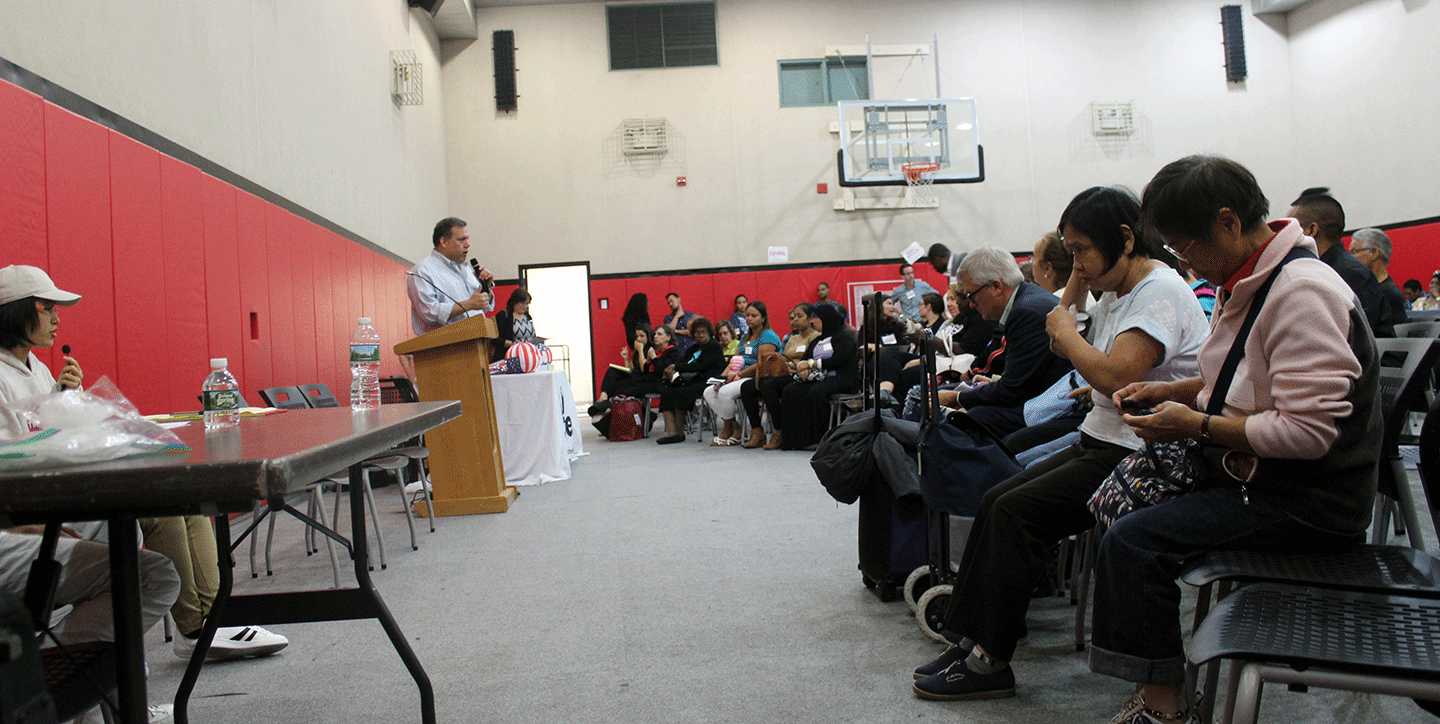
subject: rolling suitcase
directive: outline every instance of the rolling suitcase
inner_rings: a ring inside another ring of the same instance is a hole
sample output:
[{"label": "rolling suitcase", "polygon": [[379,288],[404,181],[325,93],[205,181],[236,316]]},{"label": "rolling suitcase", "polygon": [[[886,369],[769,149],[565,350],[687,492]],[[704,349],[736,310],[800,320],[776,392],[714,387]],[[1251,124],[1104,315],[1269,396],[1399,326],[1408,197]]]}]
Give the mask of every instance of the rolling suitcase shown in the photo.
[{"label": "rolling suitcase", "polygon": [[[913,570],[926,562],[928,520],[925,506],[918,492],[881,472],[878,466],[869,484],[864,486],[859,497],[858,554],[862,582],[884,602],[900,599],[904,582]],[[879,380],[876,373],[878,354],[868,353],[861,359],[865,367],[865,407],[873,410],[877,453],[883,436],[890,436],[884,429],[890,426],[884,418],[900,422],[878,410]],[[882,305],[865,300],[866,327],[877,336]],[[907,451],[914,461],[914,448]]]}]

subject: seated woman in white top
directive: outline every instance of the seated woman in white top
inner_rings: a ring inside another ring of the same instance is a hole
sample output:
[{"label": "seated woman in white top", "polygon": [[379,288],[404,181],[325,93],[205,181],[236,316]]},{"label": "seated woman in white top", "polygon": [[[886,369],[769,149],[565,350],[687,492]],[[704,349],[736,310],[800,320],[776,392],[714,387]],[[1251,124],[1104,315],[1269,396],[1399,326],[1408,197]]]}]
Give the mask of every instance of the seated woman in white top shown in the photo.
[{"label": "seated woman in white top", "polygon": [[[70,306],[81,300],[79,295],[59,290],[44,271],[32,266],[10,266],[0,269],[0,402],[8,402],[80,387],[84,375],[76,360],[66,355],[58,381],[31,350],[53,347],[60,322],[57,306]],[[114,640],[107,545],[81,539],[66,526],[56,547],[55,558],[63,567],[54,602],[56,606],[73,605],[73,609],[54,633],[62,644]],[[143,550],[139,554],[141,627],[147,630],[162,618],[176,598],[181,583],[170,561],[159,553]],[[43,526],[23,526],[0,531],[0,589],[23,598],[31,565],[39,552]],[[31,432],[16,415],[6,412],[0,415],[0,437],[13,440]]]},{"label": "seated woman in white top", "polygon": [[1032,591],[1047,573],[1046,547],[1068,536],[1096,526],[1086,502],[1107,474],[1141,445],[1114,405],[1110,394],[1140,380],[1167,381],[1187,378],[1198,370],[1197,356],[1208,331],[1204,315],[1188,285],[1168,266],[1151,258],[1150,246],[1140,229],[1140,203],[1129,190],[1096,186],[1077,195],[1062,215],[1059,229],[1076,262],[1068,293],[1104,292],[1091,311],[1091,342],[1078,332],[1074,307],[1056,305],[1045,324],[1054,351],[1069,360],[1093,387],[1093,407],[1082,424],[1080,442],[1033,465],[989,490],[984,496],[965,547],[941,633],[954,644],[937,659],[916,669],[915,694],[931,700],[964,700],[1013,696],[1016,678],[1009,665],[1022,632]]}]

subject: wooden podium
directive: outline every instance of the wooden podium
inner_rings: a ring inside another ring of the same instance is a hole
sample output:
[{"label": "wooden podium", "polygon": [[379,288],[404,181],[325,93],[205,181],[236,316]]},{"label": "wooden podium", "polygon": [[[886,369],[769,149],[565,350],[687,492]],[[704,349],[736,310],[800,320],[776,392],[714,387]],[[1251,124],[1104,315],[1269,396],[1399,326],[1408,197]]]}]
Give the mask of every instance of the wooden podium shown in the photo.
[{"label": "wooden podium", "polygon": [[[499,335],[493,319],[478,314],[394,346],[395,353],[413,355],[420,401],[461,400],[463,415],[426,433],[435,513],[440,516],[506,512],[517,496],[516,488],[507,485],[496,422],[491,378],[488,369],[492,339]],[[428,515],[424,501],[416,504],[417,513]]]}]

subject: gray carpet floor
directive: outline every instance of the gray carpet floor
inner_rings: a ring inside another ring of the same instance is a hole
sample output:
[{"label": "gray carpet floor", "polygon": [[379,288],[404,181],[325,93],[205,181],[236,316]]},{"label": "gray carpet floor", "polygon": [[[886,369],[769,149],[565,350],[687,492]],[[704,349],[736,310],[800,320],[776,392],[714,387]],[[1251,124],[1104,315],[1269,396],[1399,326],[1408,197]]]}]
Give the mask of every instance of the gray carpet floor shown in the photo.
[{"label": "gray carpet floor", "polygon": [[[440,722],[737,722],[1105,722],[1133,689],[1123,682],[1092,674],[1073,644],[1074,607],[1058,596],[1034,600],[1029,617],[1030,642],[1016,652],[1017,696],[1007,700],[943,704],[919,700],[911,692],[911,669],[939,654],[941,647],[922,636],[903,602],[883,603],[863,587],[856,566],[856,509],[828,498],[809,469],[807,453],[711,448],[697,444],[608,443],[588,429],[572,480],[524,489],[506,514],[441,518],[436,533],[420,532],[418,551],[411,551],[396,489],[377,490],[390,565],[373,578],[434,683]],[[202,675],[190,709],[192,722],[419,722],[417,691],[376,621],[274,626],[292,641],[285,651],[269,658],[209,664]],[[1429,718],[1410,701],[1318,690],[1302,694],[1272,686],[1265,694],[1262,722],[1418,722]],[[236,592],[322,588],[333,585],[328,557],[303,555],[300,523],[288,518],[277,526],[273,575],[250,578],[245,545],[240,551]],[[147,638],[152,701],[169,701],[184,669],[156,628]]]}]

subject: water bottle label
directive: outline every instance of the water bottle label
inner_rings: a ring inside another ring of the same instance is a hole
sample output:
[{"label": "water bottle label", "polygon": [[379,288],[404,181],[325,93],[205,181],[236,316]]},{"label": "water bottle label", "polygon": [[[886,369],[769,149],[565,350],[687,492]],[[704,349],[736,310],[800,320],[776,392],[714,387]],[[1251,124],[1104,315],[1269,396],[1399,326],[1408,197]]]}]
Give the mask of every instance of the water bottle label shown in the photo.
[{"label": "water bottle label", "polygon": [[378,363],[380,360],[380,349],[378,344],[350,344],[351,351],[350,358],[350,363]]},{"label": "water bottle label", "polygon": [[220,390],[216,391],[207,391],[203,392],[204,410],[208,412],[213,411],[229,411],[238,410],[241,406],[241,399],[238,391],[230,390]]}]

